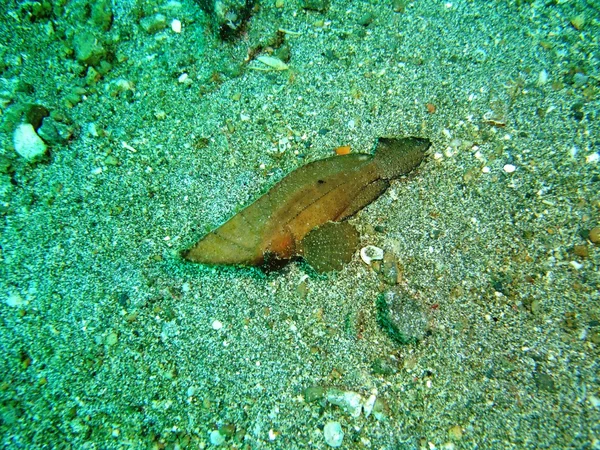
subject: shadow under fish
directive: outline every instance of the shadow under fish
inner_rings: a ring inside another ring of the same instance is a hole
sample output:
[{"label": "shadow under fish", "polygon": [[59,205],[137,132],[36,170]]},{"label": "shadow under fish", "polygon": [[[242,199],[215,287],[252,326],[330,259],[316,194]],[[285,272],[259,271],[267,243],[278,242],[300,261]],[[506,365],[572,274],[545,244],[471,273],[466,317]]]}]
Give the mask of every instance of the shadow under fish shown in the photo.
[{"label": "shadow under fish", "polygon": [[419,166],[431,144],[428,139],[409,137],[405,138],[379,138],[374,154],[351,154],[318,160],[296,169],[276,184],[265,194],[220,226],[206,235],[193,246],[180,254],[187,260],[208,265],[262,266],[267,269],[279,268],[291,260],[301,257],[319,273],[342,269],[351,259],[359,244],[359,234],[355,227],[346,220],[383,194],[390,185],[390,180],[406,175]]}]

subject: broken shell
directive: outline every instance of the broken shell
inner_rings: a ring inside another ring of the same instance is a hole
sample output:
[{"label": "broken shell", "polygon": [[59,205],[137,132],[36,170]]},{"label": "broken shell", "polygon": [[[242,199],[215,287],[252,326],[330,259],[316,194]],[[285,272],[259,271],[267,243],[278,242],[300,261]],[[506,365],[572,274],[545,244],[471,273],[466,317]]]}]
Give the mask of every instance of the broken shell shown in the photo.
[{"label": "broken shell", "polygon": [[368,265],[371,265],[371,262],[375,260],[382,260],[384,255],[384,251],[380,248],[372,245],[367,246],[362,248],[360,252],[361,259]]},{"label": "broken shell", "polygon": [[[256,60],[264,64],[269,67],[273,70],[283,71],[289,69],[288,65],[281,60],[277,58],[270,56],[263,55],[256,58]],[[257,69],[261,70],[258,67]]]}]

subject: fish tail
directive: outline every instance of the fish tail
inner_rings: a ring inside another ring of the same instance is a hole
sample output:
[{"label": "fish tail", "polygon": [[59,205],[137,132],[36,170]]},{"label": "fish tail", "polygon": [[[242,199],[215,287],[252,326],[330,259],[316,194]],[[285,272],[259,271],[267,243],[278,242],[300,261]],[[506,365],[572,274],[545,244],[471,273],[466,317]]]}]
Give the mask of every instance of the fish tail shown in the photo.
[{"label": "fish tail", "polygon": [[373,160],[376,166],[380,177],[384,179],[393,179],[409,173],[417,167],[422,161],[431,143],[428,139],[412,137],[398,139],[392,138],[379,138],[376,149],[376,152]]}]

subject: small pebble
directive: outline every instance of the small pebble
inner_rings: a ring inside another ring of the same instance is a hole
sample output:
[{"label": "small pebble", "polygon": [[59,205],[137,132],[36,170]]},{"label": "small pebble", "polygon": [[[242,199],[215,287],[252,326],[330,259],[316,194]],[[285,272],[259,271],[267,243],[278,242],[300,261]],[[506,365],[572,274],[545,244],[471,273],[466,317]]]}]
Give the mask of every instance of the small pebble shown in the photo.
[{"label": "small pebble", "polygon": [[600,242],[600,225],[596,227],[592,228],[589,232],[588,236],[590,241],[595,244],[599,244]]},{"label": "small pebble", "polygon": [[117,333],[113,332],[108,335],[107,336],[105,342],[108,347],[113,346],[117,343],[118,339],[118,337]]},{"label": "small pebble", "polygon": [[504,164],[503,170],[507,173],[511,173],[515,172],[516,168],[513,164],[506,164],[505,166]]},{"label": "small pebble", "polygon": [[181,33],[182,29],[182,24],[180,20],[174,19],[171,23],[171,28],[173,32],[177,33]]},{"label": "small pebble", "polygon": [[222,322],[218,320],[214,320],[212,323],[212,328],[217,331],[223,328],[223,326]]},{"label": "small pebble", "polygon": [[14,133],[13,140],[15,151],[26,160],[31,162],[39,159],[44,156],[47,149],[46,145],[38,135],[31,124],[21,124],[16,129]]},{"label": "small pebble", "polygon": [[162,14],[153,14],[155,15],[145,17],[140,20],[140,25],[147,33],[152,34],[162,30],[166,27],[166,17]]},{"label": "small pebble", "polygon": [[579,245],[574,245],[573,248],[573,253],[578,256],[582,258],[587,258],[589,255],[589,249],[587,245],[583,244]]},{"label": "small pebble", "polygon": [[211,444],[215,446],[218,446],[224,443],[226,439],[225,436],[220,433],[219,430],[213,430],[210,434],[209,439]]},{"label": "small pebble", "polygon": [[332,447],[341,447],[344,436],[344,433],[340,423],[335,421],[329,421],[324,427],[323,432],[326,444]]}]

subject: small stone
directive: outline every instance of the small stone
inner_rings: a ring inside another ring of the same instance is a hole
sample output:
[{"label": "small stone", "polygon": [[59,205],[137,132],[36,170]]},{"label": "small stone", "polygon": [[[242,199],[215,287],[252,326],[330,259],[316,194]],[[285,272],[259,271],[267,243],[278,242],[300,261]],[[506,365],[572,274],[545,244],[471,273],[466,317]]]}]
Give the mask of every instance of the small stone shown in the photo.
[{"label": "small stone", "polygon": [[91,66],[89,66],[86,75],[85,79],[88,86],[92,86],[98,82],[102,77],[102,75],[96,70]]},{"label": "small stone", "polygon": [[29,162],[33,162],[42,158],[46,152],[47,148],[46,144],[43,141],[38,135],[31,124],[20,124],[16,129],[14,133],[13,139],[15,150],[19,155]]},{"label": "small stone", "polygon": [[571,18],[570,22],[573,27],[578,30],[582,30],[584,28],[585,24],[585,15],[581,14],[572,18]]},{"label": "small stone", "polygon": [[120,163],[119,159],[113,155],[109,155],[104,159],[104,163],[109,166],[118,166]]},{"label": "small stone", "polygon": [[110,347],[116,345],[116,344],[118,341],[118,334],[115,332],[110,332],[112,333],[108,334],[105,341],[106,345]]},{"label": "small stone", "polygon": [[589,232],[588,236],[590,241],[595,244],[600,244],[600,225],[596,227],[592,228]]},{"label": "small stone", "polygon": [[553,378],[549,375],[545,373],[535,371],[533,375],[534,382],[539,390],[550,392],[556,392],[555,384]]},{"label": "small stone", "polygon": [[394,12],[401,13],[405,12],[406,8],[406,0],[393,0],[393,8]]},{"label": "small stone", "polygon": [[330,0],[303,0],[302,5],[303,9],[305,9],[320,12],[326,12],[329,8],[330,4]]},{"label": "small stone", "polygon": [[588,83],[589,79],[589,76],[579,72],[578,72],[573,75],[573,84],[576,88],[580,88],[584,86]]},{"label": "small stone", "polygon": [[210,433],[209,437],[210,443],[215,446],[219,446],[225,442],[226,438],[226,437],[219,432],[219,430],[214,430]]},{"label": "small stone", "polygon": [[99,40],[94,34],[88,31],[83,31],[75,35],[74,40],[75,55],[77,60],[85,65],[97,65],[105,55],[106,52]]},{"label": "small stone", "polygon": [[578,256],[582,258],[585,258],[589,257],[589,249],[587,245],[583,244],[581,245],[574,245],[573,248],[573,253]]},{"label": "small stone", "polygon": [[24,110],[25,122],[29,123],[33,126],[35,130],[38,130],[41,125],[43,120],[50,114],[47,108],[42,105],[36,104],[26,104]]},{"label": "small stone", "polygon": [[388,376],[386,375],[392,375],[398,372],[397,366],[397,362],[389,358],[376,358],[371,365],[372,374]]},{"label": "small stone", "polygon": [[336,421],[329,421],[324,427],[323,432],[326,444],[332,447],[339,447],[342,445],[344,434],[340,423]]},{"label": "small stone", "polygon": [[219,433],[226,437],[232,437],[235,435],[236,429],[235,425],[231,423],[229,423],[223,425],[219,427]]},{"label": "small stone", "polygon": [[463,435],[463,431],[461,426],[457,425],[455,425],[448,430],[448,435],[450,439],[455,440],[459,440],[461,439]]},{"label": "small stone", "polygon": [[91,19],[94,24],[98,26],[104,31],[108,31],[112,25],[113,17],[112,9],[110,0],[101,0],[97,1],[91,2],[92,6],[91,11]]},{"label": "small stone", "polygon": [[325,388],[324,388],[320,386],[310,386],[304,390],[304,397],[306,402],[309,403],[313,402],[320,399],[324,398],[326,392]]},{"label": "small stone", "polygon": [[369,26],[373,21],[375,17],[373,13],[369,12],[367,12],[361,16],[358,21],[359,24],[365,27]]},{"label": "small stone", "polygon": [[174,19],[171,23],[171,28],[173,32],[177,33],[181,33],[182,29],[182,24],[180,20]]},{"label": "small stone", "polygon": [[212,323],[212,329],[217,331],[222,329],[223,328],[223,324],[222,322],[218,320],[214,320]]},{"label": "small stone", "polygon": [[153,15],[145,17],[140,20],[140,25],[146,32],[150,34],[154,34],[162,30],[166,27],[167,23],[166,22],[166,17],[162,14],[158,13]]},{"label": "small stone", "polygon": [[506,164],[503,166],[503,170],[507,173],[514,173],[517,167],[512,164]]},{"label": "small stone", "polygon": [[382,260],[384,256],[384,252],[381,248],[371,245],[362,248],[360,252],[361,259],[367,264],[370,265],[372,261],[377,260]]},{"label": "small stone", "polygon": [[390,416],[390,412],[389,407],[385,401],[381,398],[377,398],[373,407],[373,415],[376,420],[380,421],[384,420]]}]

